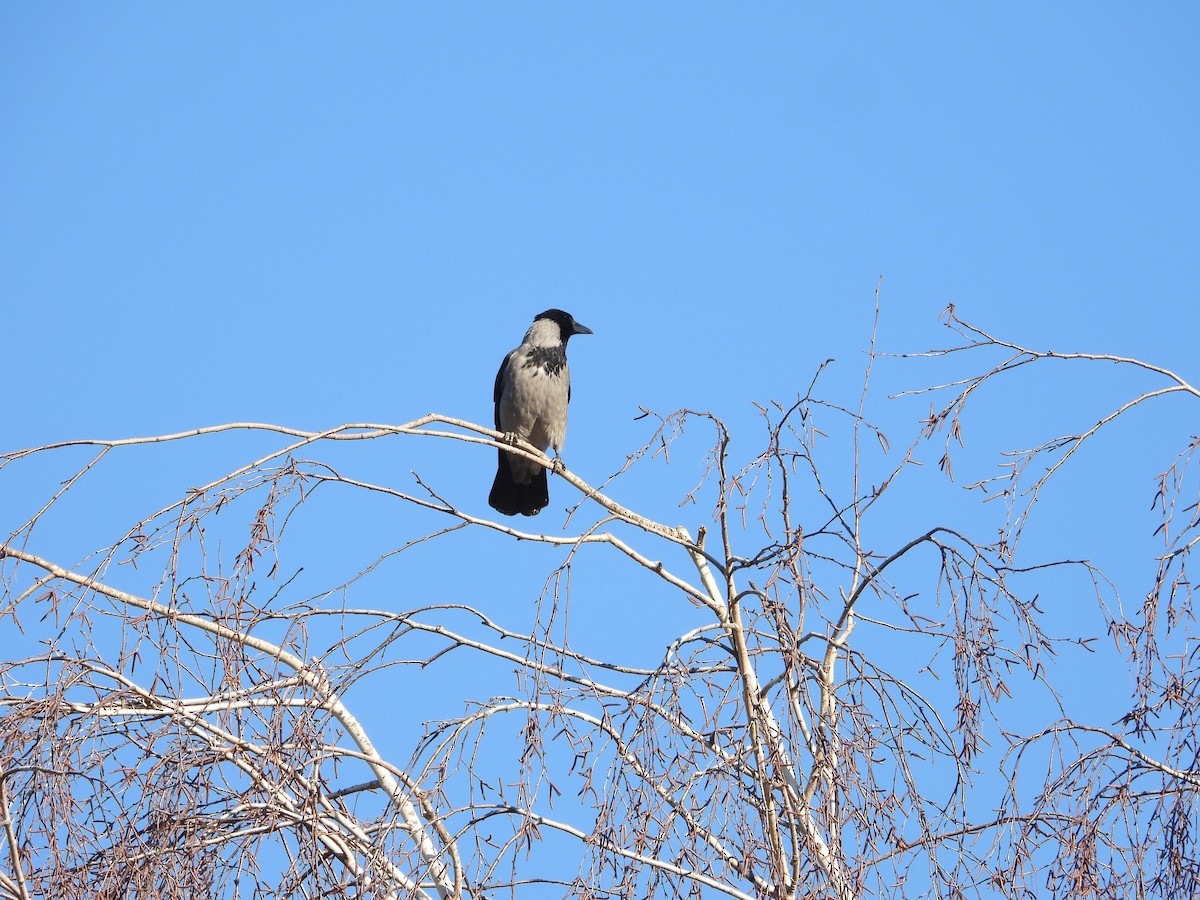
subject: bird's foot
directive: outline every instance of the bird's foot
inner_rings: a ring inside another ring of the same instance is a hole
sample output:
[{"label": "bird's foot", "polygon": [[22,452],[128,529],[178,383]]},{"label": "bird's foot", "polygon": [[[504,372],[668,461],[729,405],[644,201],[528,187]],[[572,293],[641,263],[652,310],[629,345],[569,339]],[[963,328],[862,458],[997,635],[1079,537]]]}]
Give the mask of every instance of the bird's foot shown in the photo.
[{"label": "bird's foot", "polygon": [[519,435],[515,432],[504,432],[501,441],[510,445],[515,446],[519,440]]}]

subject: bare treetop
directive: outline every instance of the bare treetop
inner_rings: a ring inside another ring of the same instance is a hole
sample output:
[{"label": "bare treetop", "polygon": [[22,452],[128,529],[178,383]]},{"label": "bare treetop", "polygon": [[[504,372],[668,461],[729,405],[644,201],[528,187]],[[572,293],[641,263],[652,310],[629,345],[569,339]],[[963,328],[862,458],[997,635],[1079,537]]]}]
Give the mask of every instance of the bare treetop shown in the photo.
[{"label": "bare treetop", "polygon": [[[524,441],[464,420],[432,414],[402,425],[352,423],[314,432],[263,423],[232,423],[167,435],[69,441],[0,454],[0,485],[37,472],[36,499],[5,510],[0,655],[0,897],[531,897],[1190,896],[1200,892],[1195,836],[1197,678],[1188,561],[1200,537],[1193,439],[1148,489],[1162,541],[1150,585],[1117,584],[1092,561],[1021,541],[1029,523],[1052,499],[1046,487],[1137,407],[1198,389],[1165,368],[1116,356],[1031,350],[962,321],[951,308],[945,321],[963,342],[921,353],[882,354],[870,334],[860,388],[849,399],[824,395],[824,364],[797,397],[760,405],[761,433],[733,438],[723,419],[707,411],[642,412],[651,432],[611,478],[593,484]],[[955,508],[928,501],[932,458],[948,475],[966,451],[967,410],[988,406],[990,389],[1015,371],[1100,363],[1137,371],[1159,383],[1130,393],[1095,423],[1062,411],[1063,430],[1028,449],[988,448],[1001,473],[975,481]],[[172,495],[120,513],[119,532],[89,535],[88,551],[58,558],[61,526],[122,458],[150,459],[182,441],[244,456],[220,473],[177,472]],[[536,522],[494,518],[452,466],[486,469],[484,448],[551,467],[571,505],[564,521],[548,508]],[[631,474],[683,465],[703,473],[668,522],[625,495]],[[880,391],[881,360],[910,374],[964,359],[972,374],[913,390]],[[1127,675],[1128,696],[1089,706],[1084,664]],[[874,419],[928,394],[934,404],[900,436]],[[708,457],[687,457],[679,441],[703,436]],[[457,564],[428,567],[433,546],[452,549]],[[1064,632],[1061,608],[1088,609]],[[522,566],[543,567],[533,590]],[[511,567],[488,565],[498,545]],[[588,628],[602,614],[614,628]]]}]

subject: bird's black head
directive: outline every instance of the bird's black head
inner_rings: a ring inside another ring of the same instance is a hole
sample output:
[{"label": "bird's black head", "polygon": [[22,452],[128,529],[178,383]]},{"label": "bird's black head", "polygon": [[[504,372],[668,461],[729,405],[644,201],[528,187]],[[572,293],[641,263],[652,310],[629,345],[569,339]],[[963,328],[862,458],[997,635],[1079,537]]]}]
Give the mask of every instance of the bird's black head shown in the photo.
[{"label": "bird's black head", "polygon": [[563,344],[565,345],[571,336],[577,334],[592,334],[592,330],[576,322],[570,314],[558,309],[550,309],[538,314],[533,321],[544,320],[554,321],[559,327]]}]

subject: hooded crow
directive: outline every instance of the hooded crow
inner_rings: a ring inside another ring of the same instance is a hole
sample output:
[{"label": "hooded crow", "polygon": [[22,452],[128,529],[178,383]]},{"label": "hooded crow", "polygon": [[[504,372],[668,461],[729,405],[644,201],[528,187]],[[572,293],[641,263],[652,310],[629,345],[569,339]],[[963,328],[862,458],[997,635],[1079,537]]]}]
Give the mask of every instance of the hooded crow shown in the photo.
[{"label": "hooded crow", "polygon": [[[496,430],[528,442],[543,451],[552,446],[559,454],[565,438],[570,390],[566,345],[572,335],[592,333],[590,329],[576,322],[570,314],[558,309],[550,309],[537,315],[520,345],[506,356],[496,376],[494,391]],[[502,514],[534,516],[549,503],[546,470],[540,464],[500,449],[497,473],[489,495],[489,505]]]}]

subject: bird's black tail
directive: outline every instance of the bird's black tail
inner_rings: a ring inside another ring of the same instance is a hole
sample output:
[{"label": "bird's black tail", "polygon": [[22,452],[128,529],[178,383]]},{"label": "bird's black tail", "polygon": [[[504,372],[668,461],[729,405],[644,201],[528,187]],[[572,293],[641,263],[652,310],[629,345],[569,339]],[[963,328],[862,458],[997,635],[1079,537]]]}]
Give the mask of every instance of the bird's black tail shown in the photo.
[{"label": "bird's black tail", "polygon": [[547,475],[545,468],[540,468],[527,484],[519,484],[514,480],[505,451],[500,449],[497,473],[487,501],[492,508],[504,515],[511,516],[518,514],[529,516],[537,515],[549,503]]}]

